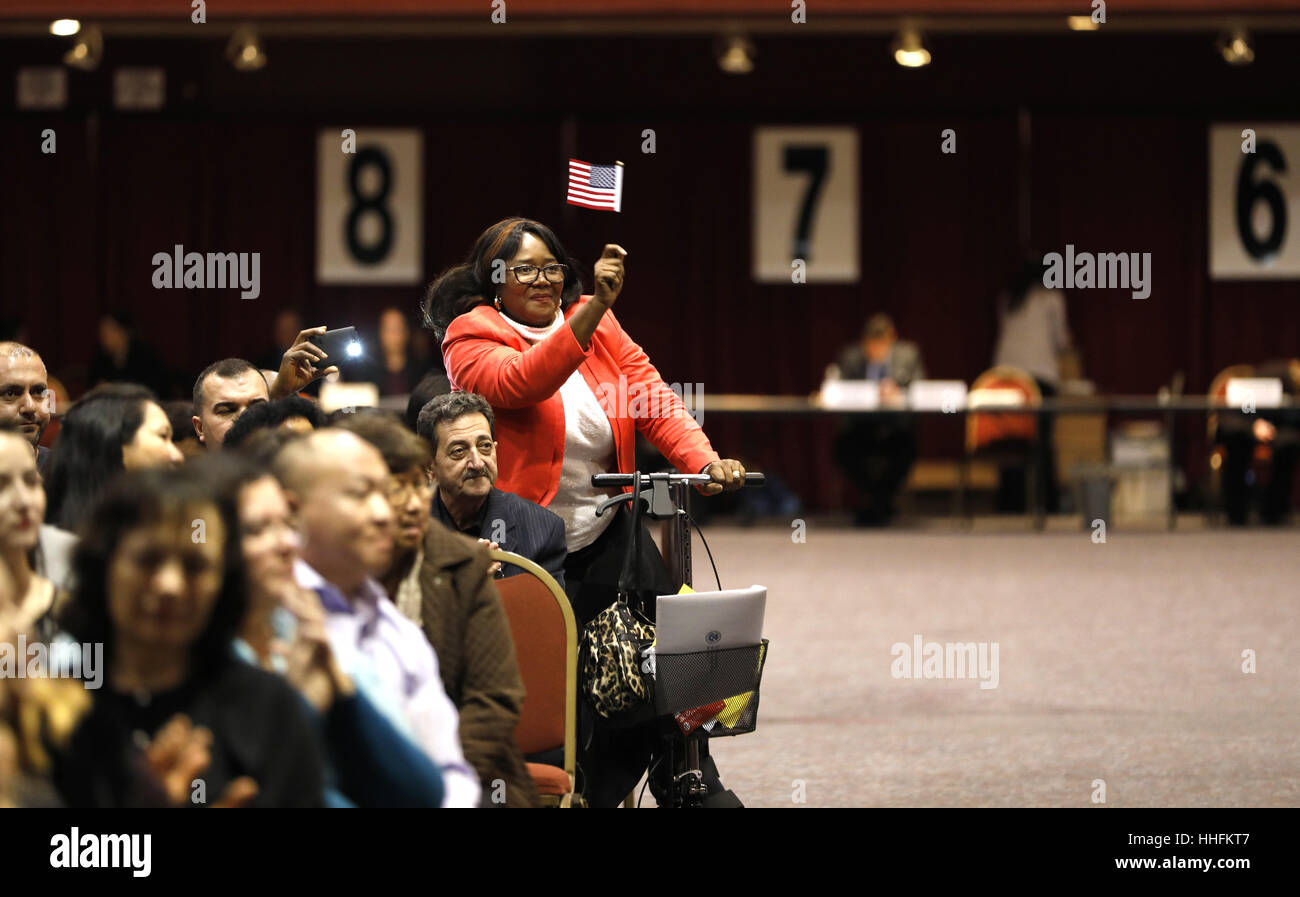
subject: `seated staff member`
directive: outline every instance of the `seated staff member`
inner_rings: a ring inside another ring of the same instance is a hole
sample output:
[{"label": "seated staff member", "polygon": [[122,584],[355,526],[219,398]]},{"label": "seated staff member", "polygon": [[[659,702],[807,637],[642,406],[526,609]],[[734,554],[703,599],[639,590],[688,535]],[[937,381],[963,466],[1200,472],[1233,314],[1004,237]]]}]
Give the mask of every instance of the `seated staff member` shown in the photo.
[{"label": "seated staff member", "polygon": [[[702,430],[611,312],[624,282],[624,249],[608,244],[595,265],[595,295],[584,296],[577,267],[551,229],[536,221],[513,217],[492,225],[479,237],[465,262],[444,272],[428,289],[424,303],[426,318],[441,346],[452,386],[484,396],[494,409],[500,442],[499,487],[552,510],[564,520],[569,554],[565,564],[566,587],[581,626],[615,601],[629,531],[626,525],[610,525],[628,511],[596,517],[594,511],[606,495],[590,486],[593,473],[634,471],[635,433],[642,432],[679,471],[707,471],[714,481],[701,490],[708,495],[743,485],[744,467],[737,461],[720,459]],[[623,733],[623,746],[593,744],[583,766],[587,779],[584,792],[593,806],[616,805],[638,780],[656,740],[646,732]],[[631,389],[648,390],[648,407],[660,409],[659,416],[630,416],[627,408],[609,408],[608,396],[622,377]],[[648,535],[641,539],[642,586],[671,589],[671,580]],[[493,273],[502,268],[506,277],[498,289]],[[597,770],[596,755],[613,762]]]},{"label": "seated staff member", "polygon": [[[565,586],[564,563],[567,554],[563,521],[554,513],[530,501],[495,487],[498,476],[494,416],[490,404],[481,395],[459,391],[435,398],[422,409],[417,422],[417,433],[431,446],[436,490],[433,500],[433,514],[448,527],[534,561],[554,577],[561,588]],[[507,565],[496,574],[502,578],[523,572],[515,565]]]}]

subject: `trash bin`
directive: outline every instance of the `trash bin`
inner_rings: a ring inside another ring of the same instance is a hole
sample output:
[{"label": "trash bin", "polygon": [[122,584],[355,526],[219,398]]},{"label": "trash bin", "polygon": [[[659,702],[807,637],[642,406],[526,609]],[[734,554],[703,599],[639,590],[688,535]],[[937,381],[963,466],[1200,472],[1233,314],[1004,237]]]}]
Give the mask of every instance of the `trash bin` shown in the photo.
[{"label": "trash bin", "polygon": [[1099,464],[1079,465],[1075,468],[1075,478],[1078,506],[1082,513],[1083,529],[1091,529],[1094,521],[1100,519],[1109,526],[1111,521],[1111,499],[1116,480],[1116,473],[1111,466]]}]

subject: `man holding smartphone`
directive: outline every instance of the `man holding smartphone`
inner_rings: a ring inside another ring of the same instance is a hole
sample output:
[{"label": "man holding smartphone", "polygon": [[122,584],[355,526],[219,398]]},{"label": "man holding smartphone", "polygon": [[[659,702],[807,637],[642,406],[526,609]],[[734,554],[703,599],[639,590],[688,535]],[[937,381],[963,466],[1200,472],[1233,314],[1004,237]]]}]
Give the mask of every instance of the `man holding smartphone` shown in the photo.
[{"label": "man holding smartphone", "polygon": [[330,356],[312,341],[328,333],[325,325],[301,330],[294,342],[284,354],[278,372],[270,383],[260,370],[249,361],[238,358],[223,359],[207,367],[196,380],[193,392],[194,414],[192,422],[200,442],[208,449],[220,449],[227,433],[235,421],[251,405],[298,393],[314,381],[338,371],[338,366],[318,367],[318,362]]}]

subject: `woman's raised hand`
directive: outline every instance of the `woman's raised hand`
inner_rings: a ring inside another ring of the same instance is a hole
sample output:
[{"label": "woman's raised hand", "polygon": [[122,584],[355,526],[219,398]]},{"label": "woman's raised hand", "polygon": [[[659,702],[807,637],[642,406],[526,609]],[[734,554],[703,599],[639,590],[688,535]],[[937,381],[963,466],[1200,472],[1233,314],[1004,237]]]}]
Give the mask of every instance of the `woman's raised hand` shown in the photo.
[{"label": "woman's raised hand", "polygon": [[606,244],[601,257],[594,265],[595,285],[594,300],[607,308],[612,306],[620,294],[624,279],[624,259],[627,254],[626,250],[616,244]]}]

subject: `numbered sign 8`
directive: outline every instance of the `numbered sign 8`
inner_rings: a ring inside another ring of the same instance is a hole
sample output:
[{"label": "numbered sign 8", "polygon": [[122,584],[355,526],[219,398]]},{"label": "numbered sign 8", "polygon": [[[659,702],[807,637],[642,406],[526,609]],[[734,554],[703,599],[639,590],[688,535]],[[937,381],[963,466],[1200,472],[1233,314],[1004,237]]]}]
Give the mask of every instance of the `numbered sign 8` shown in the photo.
[{"label": "numbered sign 8", "polygon": [[760,282],[853,282],[859,278],[858,230],[858,137],[854,127],[826,127],[804,128],[766,127],[755,130],[754,151],[754,192],[753,277]]},{"label": "numbered sign 8", "polygon": [[321,131],[318,137],[317,281],[321,283],[369,283],[412,284],[422,282],[423,201],[422,172],[422,135],[417,129],[385,130],[335,128]]},{"label": "numbered sign 8", "polygon": [[1210,131],[1210,274],[1215,279],[1294,279],[1300,276],[1300,239],[1296,232],[1300,217],[1300,125],[1244,124],[1214,125]]}]

